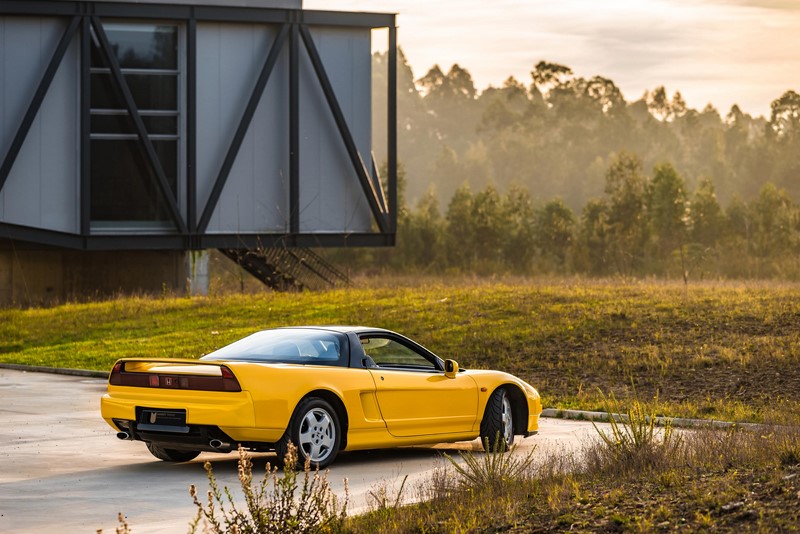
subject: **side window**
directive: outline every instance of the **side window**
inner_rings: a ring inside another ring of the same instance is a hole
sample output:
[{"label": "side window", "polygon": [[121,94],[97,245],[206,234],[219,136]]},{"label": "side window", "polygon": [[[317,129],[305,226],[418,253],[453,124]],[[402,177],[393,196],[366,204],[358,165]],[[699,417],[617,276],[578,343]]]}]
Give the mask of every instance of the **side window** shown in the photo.
[{"label": "side window", "polygon": [[361,339],[362,347],[367,356],[371,357],[374,362],[380,367],[395,368],[408,368],[426,370],[436,370],[434,363],[430,361],[422,355],[400,343],[388,338],[378,337],[366,337]]}]

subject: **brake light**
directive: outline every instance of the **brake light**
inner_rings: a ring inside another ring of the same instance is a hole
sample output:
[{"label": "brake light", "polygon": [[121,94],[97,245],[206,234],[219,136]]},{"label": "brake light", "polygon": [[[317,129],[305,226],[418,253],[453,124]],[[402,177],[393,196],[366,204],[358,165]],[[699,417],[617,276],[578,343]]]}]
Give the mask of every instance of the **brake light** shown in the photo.
[{"label": "brake light", "polygon": [[114,385],[134,387],[182,390],[211,391],[238,392],[242,391],[240,384],[231,370],[225,366],[218,366],[218,375],[208,366],[198,366],[196,375],[185,371],[180,373],[148,372],[147,367],[142,367],[140,362],[133,362],[131,369],[126,369],[126,362],[117,362],[112,369],[109,379],[109,384]]}]

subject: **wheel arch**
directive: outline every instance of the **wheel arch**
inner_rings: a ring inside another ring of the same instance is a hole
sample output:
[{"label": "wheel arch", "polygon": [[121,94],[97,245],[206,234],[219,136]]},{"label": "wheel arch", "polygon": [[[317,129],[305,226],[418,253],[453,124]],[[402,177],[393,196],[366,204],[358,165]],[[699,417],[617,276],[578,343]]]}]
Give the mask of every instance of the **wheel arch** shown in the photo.
[{"label": "wheel arch", "polygon": [[347,439],[349,424],[349,419],[345,405],[341,398],[335,393],[329,390],[319,389],[310,392],[303,396],[297,403],[298,407],[303,400],[310,398],[319,398],[329,403],[336,412],[341,428],[341,433],[340,450],[345,450],[347,443]]},{"label": "wheel arch", "polygon": [[528,404],[526,396],[524,392],[518,385],[511,383],[501,384],[497,389],[504,389],[511,402],[513,416],[514,434],[519,435],[523,435],[527,433],[528,415]]}]

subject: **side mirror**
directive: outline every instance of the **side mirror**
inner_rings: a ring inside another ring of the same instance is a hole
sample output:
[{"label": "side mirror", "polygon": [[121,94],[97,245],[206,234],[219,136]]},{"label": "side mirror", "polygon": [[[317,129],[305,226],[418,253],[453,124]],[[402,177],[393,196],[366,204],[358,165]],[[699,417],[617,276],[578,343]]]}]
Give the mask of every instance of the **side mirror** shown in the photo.
[{"label": "side mirror", "polygon": [[449,359],[444,361],[445,376],[452,379],[456,377],[459,371],[458,363],[454,360]]}]

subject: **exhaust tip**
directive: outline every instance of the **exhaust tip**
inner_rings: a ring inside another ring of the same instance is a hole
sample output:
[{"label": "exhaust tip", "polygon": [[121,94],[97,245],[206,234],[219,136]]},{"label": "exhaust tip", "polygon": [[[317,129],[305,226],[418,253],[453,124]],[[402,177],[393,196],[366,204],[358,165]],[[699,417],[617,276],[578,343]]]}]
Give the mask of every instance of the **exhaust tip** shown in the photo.
[{"label": "exhaust tip", "polygon": [[123,440],[127,440],[131,439],[130,434],[125,431],[121,431],[116,434],[116,435],[118,439]]},{"label": "exhaust tip", "polygon": [[209,443],[210,447],[211,447],[218,450],[226,449],[230,449],[230,444],[222,441],[218,439],[212,439]]}]

